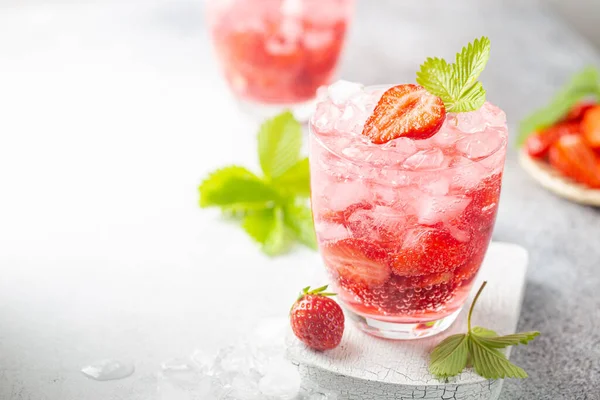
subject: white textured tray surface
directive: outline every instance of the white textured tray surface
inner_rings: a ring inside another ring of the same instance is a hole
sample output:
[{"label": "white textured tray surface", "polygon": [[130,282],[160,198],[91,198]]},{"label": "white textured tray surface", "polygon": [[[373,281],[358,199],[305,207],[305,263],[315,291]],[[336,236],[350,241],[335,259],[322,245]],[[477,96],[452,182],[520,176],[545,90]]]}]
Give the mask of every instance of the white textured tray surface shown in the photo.
[{"label": "white textured tray surface", "polygon": [[[517,325],[524,290],[528,256],[527,251],[518,245],[494,242],[490,246],[481,270],[473,287],[471,297],[454,324],[444,333],[431,338],[409,341],[394,341],[375,338],[365,334],[348,321],[341,345],[332,351],[324,352],[316,352],[309,349],[290,334],[289,341],[288,356],[291,360],[305,366],[322,369],[332,373],[353,378],[391,384],[416,386],[429,385],[439,385],[440,381],[431,375],[428,371],[429,354],[432,348],[444,338],[452,334],[465,332],[468,306],[474,293],[484,279],[488,284],[481,296],[473,314],[473,324],[496,330],[500,334],[514,333]],[[487,382],[467,368],[460,376],[449,379],[449,383],[468,384]]]}]

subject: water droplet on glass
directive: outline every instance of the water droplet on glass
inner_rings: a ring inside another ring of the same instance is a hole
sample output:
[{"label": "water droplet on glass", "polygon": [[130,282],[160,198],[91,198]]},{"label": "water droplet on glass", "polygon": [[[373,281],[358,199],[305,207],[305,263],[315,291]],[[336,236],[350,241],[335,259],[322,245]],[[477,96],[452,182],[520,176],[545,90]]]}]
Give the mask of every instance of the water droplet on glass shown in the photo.
[{"label": "water droplet on glass", "polygon": [[88,377],[95,380],[102,381],[122,379],[131,376],[135,369],[133,363],[127,363],[110,359],[104,359],[96,362],[82,368],[81,372]]}]

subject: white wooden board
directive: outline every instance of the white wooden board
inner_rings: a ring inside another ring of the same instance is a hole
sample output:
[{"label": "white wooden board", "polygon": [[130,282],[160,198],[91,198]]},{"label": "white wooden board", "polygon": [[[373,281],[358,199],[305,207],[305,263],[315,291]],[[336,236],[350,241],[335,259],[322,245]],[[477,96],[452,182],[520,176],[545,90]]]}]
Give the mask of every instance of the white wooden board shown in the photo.
[{"label": "white wooden board", "polygon": [[[379,400],[392,399],[432,399],[479,400],[498,399],[503,380],[487,380],[477,375],[470,369],[465,370],[462,374],[445,382],[438,380],[428,372],[428,362],[431,349],[448,335],[465,332],[467,311],[470,300],[455,322],[446,332],[430,338],[408,341],[395,341],[379,339],[363,333],[348,320],[343,340],[338,348],[327,352],[316,352],[309,349],[296,339],[291,333],[288,337],[288,357],[299,366],[305,386],[317,386],[335,392],[343,399]],[[488,284],[481,296],[473,315],[473,323],[495,330],[501,334],[515,333],[524,291],[528,254],[523,247],[506,243],[492,243],[472,291],[476,291],[482,281],[487,280]]]}]

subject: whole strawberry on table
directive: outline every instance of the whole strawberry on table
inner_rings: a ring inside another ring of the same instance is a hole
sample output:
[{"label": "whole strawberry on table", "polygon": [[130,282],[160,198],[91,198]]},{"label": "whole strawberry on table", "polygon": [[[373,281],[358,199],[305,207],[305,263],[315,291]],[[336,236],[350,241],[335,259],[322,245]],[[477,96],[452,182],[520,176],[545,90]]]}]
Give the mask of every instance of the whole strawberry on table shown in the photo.
[{"label": "whole strawberry on table", "polygon": [[533,159],[547,163],[562,175],[589,188],[600,189],[600,74],[596,68],[589,67],[576,74],[557,94],[550,104],[523,120],[521,124],[520,141],[526,154]]}]

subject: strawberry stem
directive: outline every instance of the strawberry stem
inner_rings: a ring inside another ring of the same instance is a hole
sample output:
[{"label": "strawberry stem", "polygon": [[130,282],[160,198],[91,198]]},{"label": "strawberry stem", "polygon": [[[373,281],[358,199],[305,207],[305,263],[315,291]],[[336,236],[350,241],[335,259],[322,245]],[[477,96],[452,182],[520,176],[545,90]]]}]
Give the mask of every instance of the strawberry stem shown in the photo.
[{"label": "strawberry stem", "polygon": [[471,318],[474,307],[481,293],[485,287],[488,281],[484,281],[478,291],[470,307],[468,315],[468,331],[470,334],[471,330]]}]

